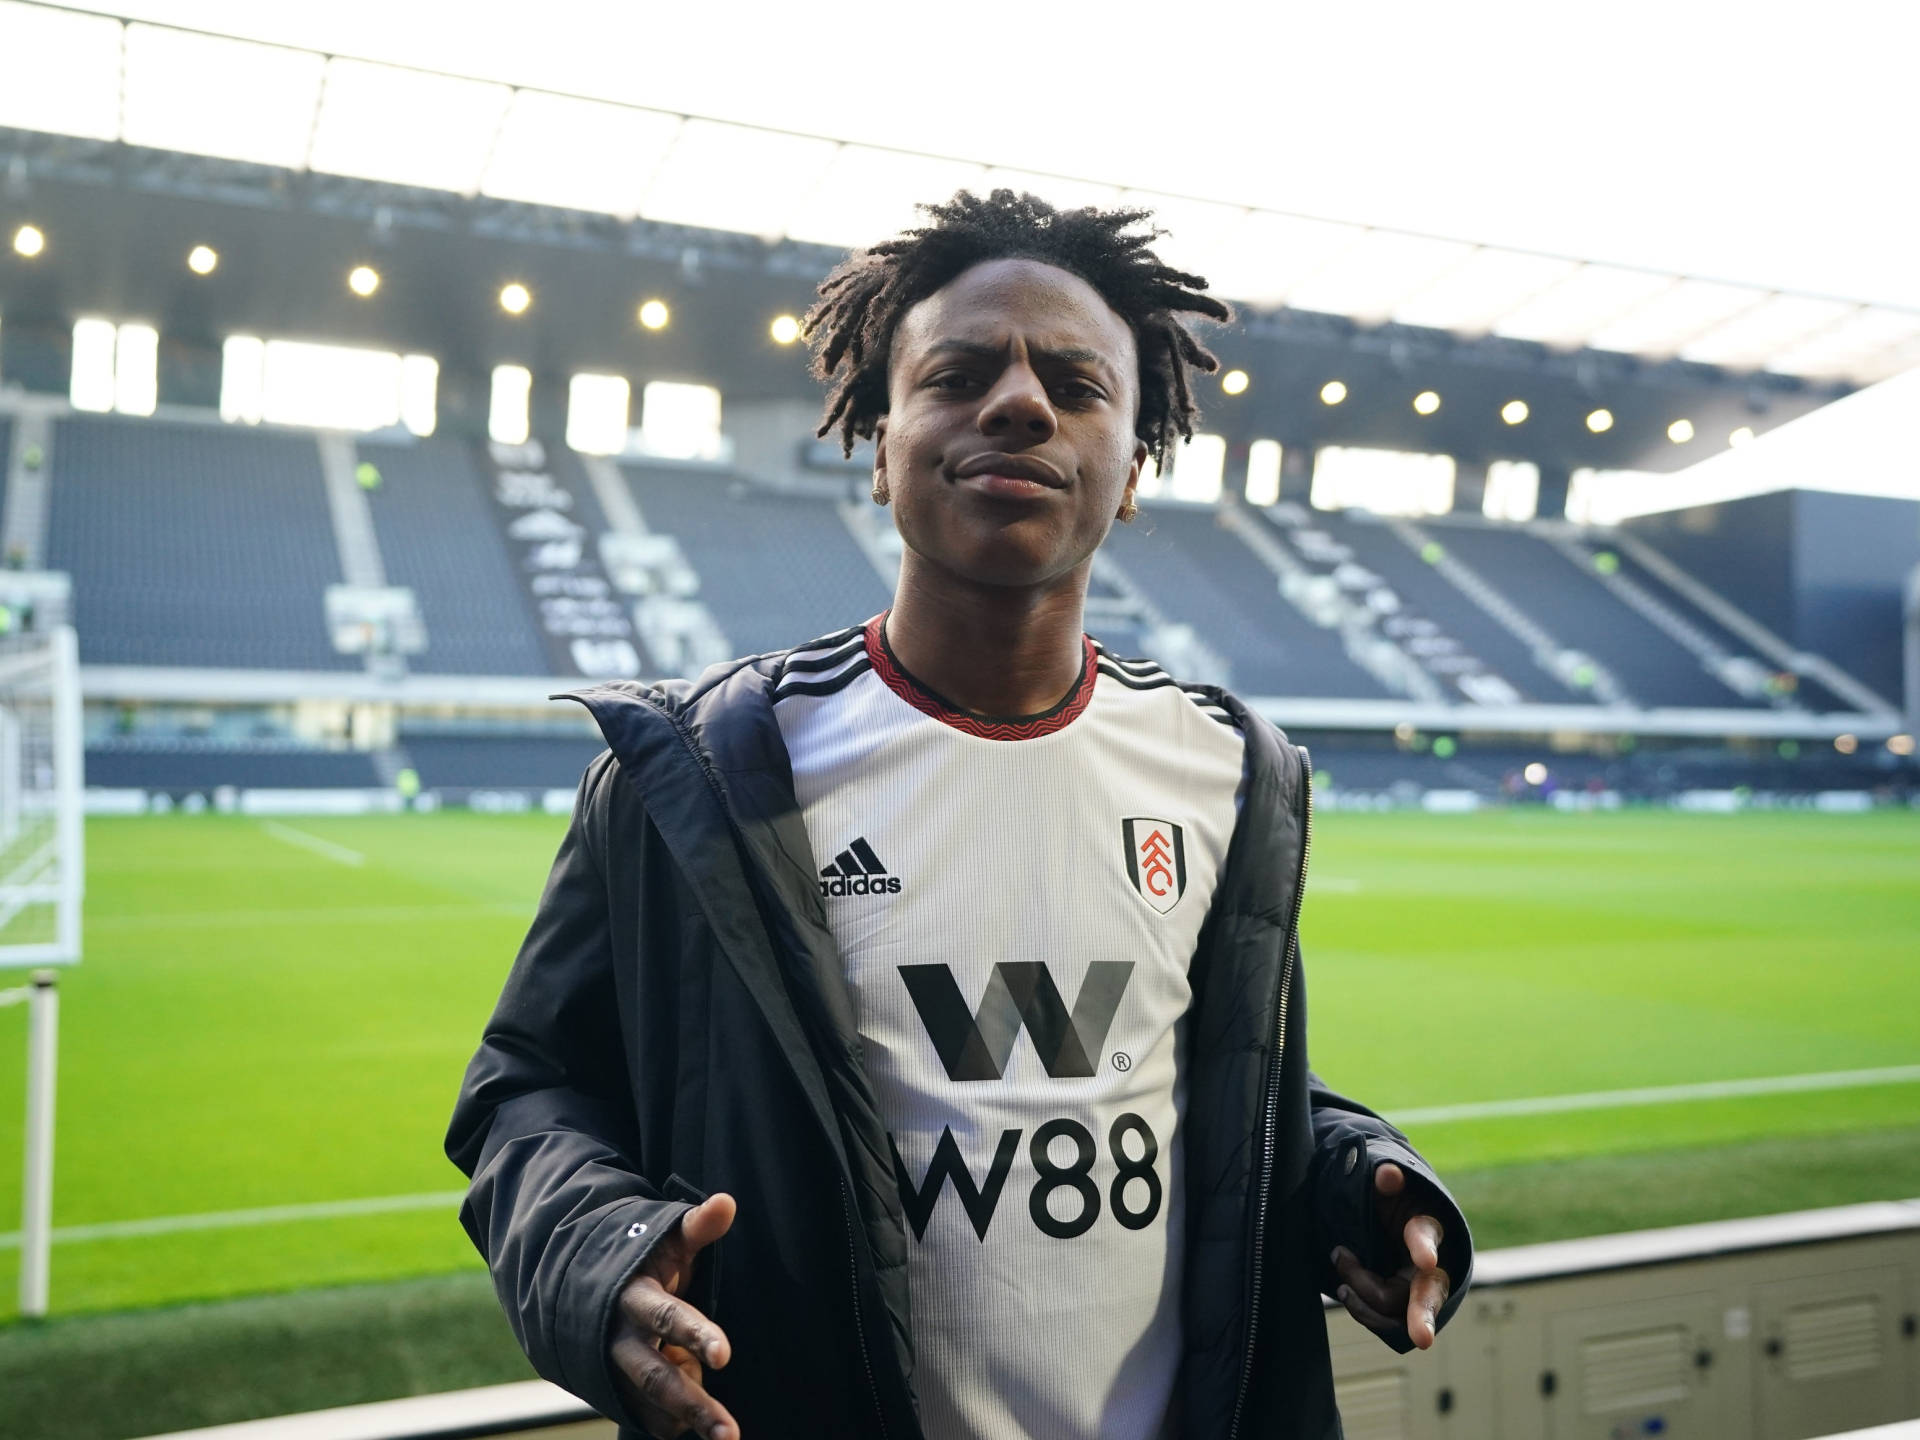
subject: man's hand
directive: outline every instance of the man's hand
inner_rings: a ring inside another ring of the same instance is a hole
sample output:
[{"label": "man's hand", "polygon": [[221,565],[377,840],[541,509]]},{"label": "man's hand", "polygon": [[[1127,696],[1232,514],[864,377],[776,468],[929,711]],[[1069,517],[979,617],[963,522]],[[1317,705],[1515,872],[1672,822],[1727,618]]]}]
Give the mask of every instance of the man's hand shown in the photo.
[{"label": "man's hand", "polygon": [[1409,1261],[1388,1278],[1364,1268],[1354,1254],[1341,1245],[1331,1256],[1342,1283],[1335,1296],[1354,1318],[1378,1333],[1390,1333],[1400,1322],[1393,1317],[1403,1315],[1406,1330],[1416,1348],[1427,1349],[1435,1342],[1438,1315],[1450,1293],[1451,1280],[1438,1263],[1443,1227],[1433,1216],[1420,1212],[1420,1202],[1400,1167],[1390,1162],[1382,1164],[1374,1172],[1375,1212],[1384,1228],[1402,1243]]},{"label": "man's hand", "polygon": [[703,1389],[703,1367],[724,1368],[730,1357],[730,1343],[720,1328],[677,1295],[688,1284],[697,1254],[729,1231],[738,1207],[731,1196],[718,1193],[684,1215],[673,1232],[661,1241],[619,1295],[610,1351],[625,1399],[653,1435],[669,1440],[690,1431],[706,1440],[740,1440],[740,1429],[727,1410]]}]

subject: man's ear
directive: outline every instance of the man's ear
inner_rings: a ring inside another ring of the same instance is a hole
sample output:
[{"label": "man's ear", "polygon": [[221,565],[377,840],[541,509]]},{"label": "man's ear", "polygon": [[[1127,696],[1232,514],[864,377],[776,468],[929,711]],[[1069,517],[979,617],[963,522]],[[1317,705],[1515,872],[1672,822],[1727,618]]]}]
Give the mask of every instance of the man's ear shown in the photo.
[{"label": "man's ear", "polygon": [[1121,507],[1124,508],[1135,501],[1137,487],[1149,455],[1148,447],[1143,440],[1136,439],[1127,479],[1121,499]]},{"label": "man's ear", "polygon": [[887,419],[884,415],[875,422],[875,445],[873,475],[873,489],[876,499],[883,495],[890,495],[887,471],[886,446]]}]

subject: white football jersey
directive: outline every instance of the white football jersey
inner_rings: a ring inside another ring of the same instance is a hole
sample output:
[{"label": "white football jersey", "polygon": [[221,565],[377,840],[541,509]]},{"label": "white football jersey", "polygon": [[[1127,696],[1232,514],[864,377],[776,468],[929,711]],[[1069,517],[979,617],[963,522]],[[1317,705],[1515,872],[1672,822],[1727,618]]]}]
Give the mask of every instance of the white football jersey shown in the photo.
[{"label": "white football jersey", "polygon": [[1173,1432],[1172,1392],[1179,1361],[1184,1224],[1181,1159],[1190,964],[1237,818],[1245,741],[1227,713],[1145,661],[1114,659],[1088,640],[1082,676],[1063,704],[1043,716],[1001,721],[959,712],[901,670],[877,620],[792,652],[775,682],[774,698],[832,929],[850,979],[867,1068],[892,1139],[912,1243],[909,1287],[923,1423],[930,1440],[1154,1440]]}]

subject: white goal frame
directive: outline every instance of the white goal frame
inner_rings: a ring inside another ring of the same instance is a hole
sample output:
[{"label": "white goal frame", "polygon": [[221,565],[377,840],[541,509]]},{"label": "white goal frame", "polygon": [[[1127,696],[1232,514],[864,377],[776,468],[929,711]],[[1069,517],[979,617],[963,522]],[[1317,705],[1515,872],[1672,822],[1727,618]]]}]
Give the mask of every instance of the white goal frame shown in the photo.
[{"label": "white goal frame", "polygon": [[[84,890],[84,753],[77,639],[71,626],[58,626],[41,636],[0,643],[0,854],[8,855],[0,875],[0,928],[30,906],[52,907],[52,938],[0,945],[0,969],[35,965],[28,985],[0,991],[0,1005],[23,1002],[28,1006],[27,1083],[18,1304],[23,1317],[45,1316],[49,1304],[58,1033],[58,970],[44,967],[71,965],[81,960],[81,919]],[[43,688],[48,701],[43,736],[32,738],[17,709],[5,704],[9,691]],[[22,859],[10,856],[27,827],[51,811],[51,829]]]}]

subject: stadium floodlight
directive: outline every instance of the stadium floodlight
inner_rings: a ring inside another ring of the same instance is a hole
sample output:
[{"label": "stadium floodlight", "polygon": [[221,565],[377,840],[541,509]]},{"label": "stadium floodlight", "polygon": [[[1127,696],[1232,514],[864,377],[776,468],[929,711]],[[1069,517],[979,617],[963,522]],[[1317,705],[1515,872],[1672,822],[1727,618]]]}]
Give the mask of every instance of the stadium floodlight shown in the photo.
[{"label": "stadium floodlight", "polygon": [[1596,408],[1586,416],[1585,425],[1594,434],[1604,433],[1612,428],[1615,421],[1611,411],[1605,408]]},{"label": "stadium floodlight", "polygon": [[1542,762],[1531,762],[1523,769],[1523,777],[1528,784],[1536,787],[1542,785],[1548,777],[1548,768]]},{"label": "stadium floodlight", "polygon": [[1856,736],[1850,733],[1843,733],[1834,737],[1833,746],[1836,751],[1843,755],[1851,755],[1857,751],[1859,742]]},{"label": "stadium floodlight", "polygon": [[1510,426],[1517,426],[1526,422],[1530,414],[1530,408],[1524,400],[1514,399],[1503,405],[1500,414],[1502,421]]},{"label": "stadium floodlight", "polygon": [[1733,448],[1738,448],[1752,442],[1755,438],[1755,431],[1750,426],[1739,426],[1728,433],[1728,445]]},{"label": "stadium floodlight", "polygon": [[1441,406],[1441,398],[1436,391],[1424,390],[1413,398],[1412,406],[1416,413],[1426,417],[1436,413]]},{"label": "stadium floodlight", "polygon": [[46,240],[44,232],[33,224],[23,224],[15,232],[12,242],[12,249],[21,257],[31,259],[40,255],[45,250]]},{"label": "stadium floodlight", "polygon": [[782,345],[790,345],[798,339],[800,332],[800,323],[797,317],[790,314],[782,314],[775,317],[770,324],[770,334],[775,343]]},{"label": "stadium floodlight", "polygon": [[527,286],[519,282],[510,282],[500,290],[498,300],[501,308],[509,314],[517,316],[525,313],[530,306],[532,298],[531,293]]},{"label": "stadium floodlight", "polygon": [[217,268],[219,261],[218,252],[209,246],[203,244],[192,247],[187,258],[188,268],[195,274],[203,276],[209,275]]},{"label": "stadium floodlight", "polygon": [[381,277],[378,271],[367,265],[360,265],[352,268],[348,276],[348,285],[353,294],[362,298],[371,297],[378,289],[381,283]]},{"label": "stadium floodlight", "polygon": [[1248,389],[1250,381],[1247,371],[1240,369],[1226,371],[1221,380],[1221,388],[1224,393],[1230,396],[1240,395]]},{"label": "stadium floodlight", "polygon": [[1898,733],[1889,737],[1885,743],[1888,751],[1898,756],[1905,757],[1914,755],[1916,747],[1915,736],[1907,733]]},{"label": "stadium floodlight", "polygon": [[1324,384],[1319,393],[1322,403],[1329,406],[1337,406],[1347,398],[1348,388],[1342,381],[1335,379]]},{"label": "stadium floodlight", "polygon": [[669,307],[661,300],[654,298],[643,302],[638,308],[637,315],[638,323],[644,328],[654,331],[662,330],[668,326],[671,317]]},{"label": "stadium floodlight", "polygon": [[1668,426],[1667,433],[1670,442],[1677,444],[1683,444],[1693,440],[1696,430],[1690,419],[1683,417],[1675,420]]}]

